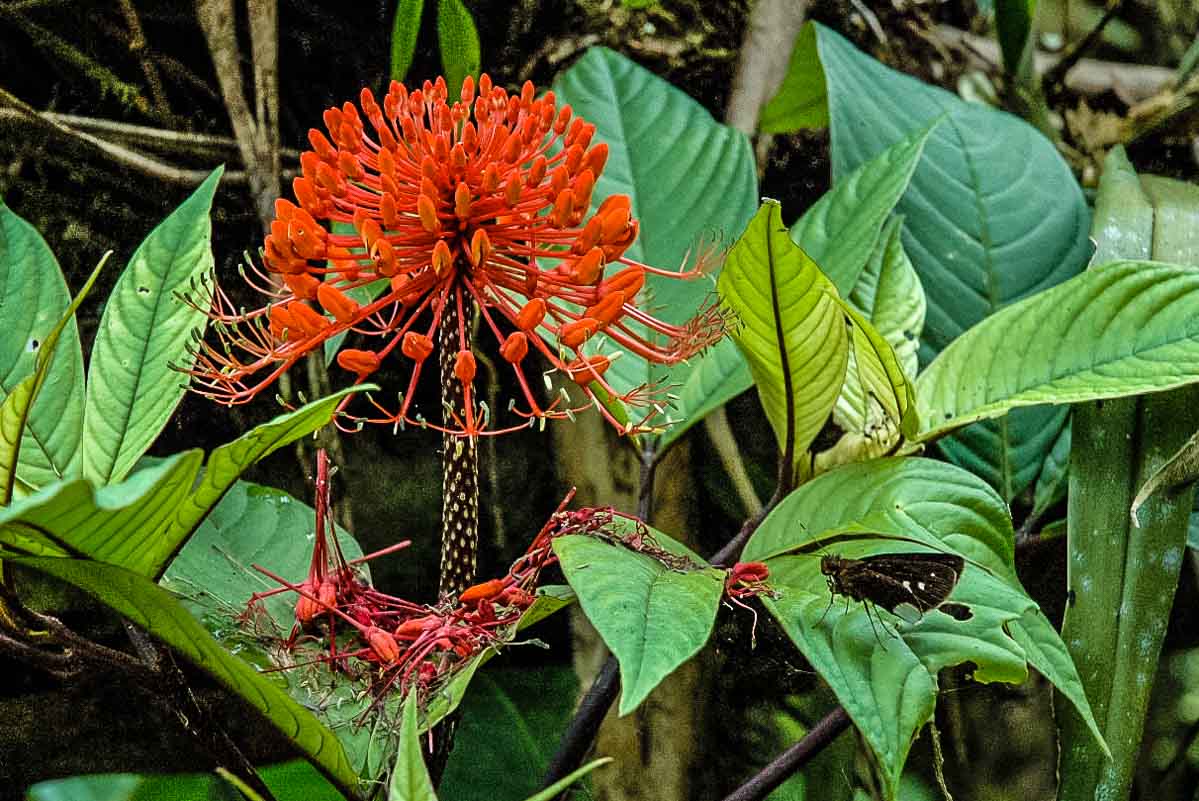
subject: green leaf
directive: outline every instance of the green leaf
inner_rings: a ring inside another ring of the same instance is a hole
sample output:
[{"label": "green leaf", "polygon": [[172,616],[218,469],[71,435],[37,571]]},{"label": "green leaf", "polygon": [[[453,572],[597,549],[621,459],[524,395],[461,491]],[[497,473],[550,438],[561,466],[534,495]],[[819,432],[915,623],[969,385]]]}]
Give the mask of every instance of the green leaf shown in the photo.
[{"label": "green leaf", "polygon": [[152,443],[186,391],[186,379],[169,365],[187,360],[187,349],[193,336],[204,329],[206,314],[185,304],[177,295],[212,269],[210,208],[223,168],[217,168],[202,185],[142,242],[112,291],[97,331],[89,371],[82,444],[83,474],[97,483],[118,483]]},{"label": "green leaf", "polygon": [[1046,458],[1036,482],[1034,492],[1033,515],[1040,516],[1066,497],[1069,477],[1069,460],[1072,438],[1072,426],[1068,423],[1063,428],[1049,454]]},{"label": "green leaf", "polygon": [[526,801],[551,801],[559,796],[568,788],[596,769],[615,761],[610,757],[603,757],[592,761],[570,773],[566,776],[537,793],[529,797]]},{"label": "green leaf", "polygon": [[[828,83],[834,183],[912,130],[946,114],[947,118],[930,134],[923,157],[895,211],[906,217],[902,240],[927,294],[928,312],[920,346],[921,361],[926,363],[960,334],[1003,306],[1060,282],[1081,271],[1089,252],[1087,206],[1072,173],[1053,145],[1029,124],[1011,115],[972,103],[888,68],[853,48],[842,36],[818,26],[817,45]],[[941,443],[941,448],[952,460],[984,475],[1010,500],[1032,483],[1065,420],[1064,412],[1052,410],[1017,411],[1005,422],[984,425]]]},{"label": "green leaf", "polygon": [[212,453],[203,476],[196,484],[204,453],[197,449],[177,454],[148,469],[137,471],[124,482],[96,489],[85,479],[61,482],[0,511],[0,546],[16,552],[34,555],[84,556],[117,565],[156,579],[168,562],[241,473],[257,460],[287,444],[314,431],[327,422],[341,395],[333,395],[262,425]]},{"label": "green leaf", "polygon": [[[167,774],[161,775],[124,773],[77,776],[40,782],[29,788],[26,798],[30,801],[202,801],[229,797],[227,786],[221,778],[206,774]],[[344,801],[344,796],[306,762],[301,759],[258,768],[259,774],[277,797],[284,799],[302,798],[306,801]]]},{"label": "green leaf", "polygon": [[[278,584],[251,568],[252,563],[262,564],[285,579],[298,584],[306,579],[311,560],[315,513],[312,507],[280,490],[239,480],[213,509],[162,575],[159,585],[178,595],[197,618],[201,619],[220,640],[222,632],[229,631],[234,618],[245,611],[252,594],[278,589]],[[262,601],[262,608],[277,625],[281,636],[285,636],[293,623],[296,597],[284,591]],[[362,556],[361,548],[351,535],[337,527],[337,536],[345,557],[352,560]]]},{"label": "green leaf", "polygon": [[[1192,309],[1199,300],[1199,275],[1193,268],[1152,262],[1124,261],[1095,267],[1067,282],[1001,310],[959,338],[916,379],[917,395],[925,427],[917,439],[930,440],[970,422],[999,416],[1016,407],[1047,403],[1070,403],[1162,391],[1199,381],[1199,329],[1193,323]],[[1024,357],[1026,353],[1037,353],[1035,361]]]},{"label": "green leaf", "polygon": [[38,348],[33,375],[23,381],[0,404],[0,506],[6,505],[12,500],[14,487],[19,481],[21,447],[25,439],[23,435],[28,429],[30,412],[52,372],[57,345],[64,330],[75,325],[74,314],[89,292],[112,251],[99,262],[80,291]]},{"label": "green leaf", "polygon": [[358,779],[335,735],[269,679],[259,674],[250,665],[225,651],[197,621],[168,593],[144,577],[119,567],[86,560],[37,557],[13,559],[18,564],[57,578],[82,590],[154,636],[208,674],[221,685],[240,696],[282,732],[311,763],[346,794],[356,791]]},{"label": "green leaf", "polygon": [[[570,103],[576,114],[598,127],[594,139],[609,144],[609,158],[592,194],[596,206],[612,193],[629,194],[634,216],[640,220],[640,234],[626,254],[628,258],[662,269],[675,269],[690,257],[692,265],[705,235],[732,241],[752,216],[757,200],[756,168],[748,140],[742,133],[716,122],[705,108],[680,90],[626,58],[606,48],[593,47],[553,85],[559,103]],[[684,281],[650,274],[639,302],[667,323],[680,324],[690,319],[711,296],[712,282],[705,280]],[[621,394],[655,380],[682,385],[692,369],[684,364],[668,370],[626,352],[604,375]],[[596,336],[588,343],[601,350],[606,339]],[[724,359],[716,366],[736,370],[736,363]]]},{"label": "green leaf", "polygon": [[778,91],[761,110],[759,128],[762,133],[789,133],[805,129],[821,129],[829,125],[829,116],[825,77],[822,65],[816,51],[816,27],[806,24],[801,30],[791,55],[787,73]]},{"label": "green leaf", "polygon": [[397,0],[391,35],[390,64],[390,77],[394,80],[403,81],[412,63],[423,10],[424,0]]},{"label": "green leaf", "polygon": [[280,448],[311,434],[328,424],[337,406],[345,396],[354,391],[371,391],[378,387],[368,384],[345,389],[261,424],[237,439],[215,449],[207,461],[203,477],[184,503],[179,504],[170,523],[157,537],[154,544],[145,554],[146,569],[155,577],[160,576],[172,557],[234,482],[251,466]]},{"label": "green leaf", "polygon": [[[553,545],[567,579],[576,592],[584,612],[620,663],[622,687],[619,715],[633,711],[663,679],[700,650],[710,637],[723,590],[724,571],[697,565],[696,570],[673,570],[649,556],[581,534],[556,538]],[[661,546],[667,538],[658,532],[651,532]]]},{"label": "green leaf", "polygon": [[149,561],[146,556],[157,547],[157,537],[190,492],[202,463],[203,451],[194,449],[170,457],[149,468],[135,472],[125,482],[95,488],[85,479],[58,482],[0,511],[0,545],[7,551],[38,556],[63,556],[86,557],[148,575]]},{"label": "green leaf", "polygon": [[812,205],[791,228],[791,237],[818,264],[842,297],[850,297],[879,240],[884,223],[906,190],[931,134],[940,122],[939,118],[907,135],[835,182],[833,188]]},{"label": "green leaf", "polygon": [[788,427],[794,425],[794,457],[797,464],[825,422],[844,382],[849,349],[848,331],[836,291],[817,266],[791,239],[782,223],[779,203],[767,200],[751,222],[746,232],[729,253],[717,287],[723,302],[739,316],[732,335],[749,364],[762,404],[781,448],[785,450]]},{"label": "green leaf", "polygon": [[[70,293],[57,262],[39,232],[0,201],[0,318],[4,319],[5,333],[0,339],[0,401],[8,397],[25,378],[33,374],[38,354],[52,328],[62,318],[70,303]],[[78,470],[78,453],[83,424],[84,375],[82,354],[77,326],[72,316],[61,333],[58,357],[51,362],[44,380],[49,389],[34,404],[22,436],[17,479],[35,489]]]},{"label": "green leaf", "polygon": [[418,716],[418,698],[414,687],[403,704],[400,737],[400,747],[397,753],[388,788],[388,801],[437,801],[437,796],[426,768],[417,726]]},{"label": "green leaf", "polygon": [[1036,7],[1036,0],[995,0],[995,10],[997,37],[999,42],[1006,72],[1014,77],[1020,70],[1025,51],[1029,44]]},{"label": "green leaf", "polygon": [[438,0],[437,23],[437,33],[444,74],[451,97],[456,97],[467,75],[478,76],[481,64],[481,54],[479,36],[473,19],[469,11],[460,0]]},{"label": "green leaf", "polygon": [[[869,260],[854,285],[848,301],[868,319],[891,346],[903,375],[914,376],[917,370],[917,351],[926,308],[924,292],[917,275],[904,251],[900,237],[902,218],[894,216],[885,224]],[[857,376],[856,356],[851,354],[846,381],[834,412],[834,421],[843,429],[853,432],[865,432],[873,419],[869,413],[868,399]]]},{"label": "green leaf", "polygon": [[[1036,629],[1037,654],[1019,637],[1008,633],[1011,626],[1026,621],[1035,606],[1015,577],[1012,527],[1006,504],[987,484],[958,467],[926,459],[883,459],[847,466],[818,477],[788,496],[762,523],[743,551],[743,560],[765,560],[771,569],[770,584],[781,595],[765,602],[803,654],[831,686],[878,758],[893,795],[912,738],[931,714],[936,699],[936,673],[944,667],[971,662],[979,681],[1023,682],[1029,663],[1073,691],[1079,682],[1068,660],[1059,662],[1066,649],[1054,633]],[[909,622],[878,609],[879,620],[873,627],[863,605],[850,602],[846,613],[829,593],[819,566],[826,547],[852,559],[879,553],[938,550],[962,554],[968,561],[948,601],[966,608],[970,618],[961,621],[937,609]],[[1091,716],[1084,697],[1077,697],[1083,716]],[[882,624],[894,630],[895,636],[877,631]]]},{"label": "green leaf", "polygon": [[492,667],[476,676],[472,691],[462,704],[462,715],[455,734],[455,745],[439,787],[443,795],[456,801],[493,801],[497,799],[519,799],[535,793],[572,715],[580,689],[577,675],[570,665],[544,665],[539,667],[507,668]]}]

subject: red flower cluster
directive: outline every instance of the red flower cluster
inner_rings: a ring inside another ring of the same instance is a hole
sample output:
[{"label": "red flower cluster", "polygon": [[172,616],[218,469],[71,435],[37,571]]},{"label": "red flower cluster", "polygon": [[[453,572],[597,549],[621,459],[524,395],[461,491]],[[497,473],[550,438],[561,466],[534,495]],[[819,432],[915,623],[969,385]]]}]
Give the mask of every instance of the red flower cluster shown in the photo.
[{"label": "red flower cluster", "polygon": [[[324,113],[327,135],[313,128],[293,188],[299,205],[280,198],[264,251],[264,271],[247,280],[269,299],[264,307],[241,311],[221,289],[214,288],[209,311],[219,341],[202,344],[191,372],[198,391],[227,404],[246,403],[299,359],[345,331],[381,340],[373,349],[341,349],[336,363],[362,383],[396,351],[411,365],[411,376],[397,410],[388,411],[372,399],[375,411],[350,420],[394,424],[415,423],[470,436],[520,428],[538,418],[569,417],[560,395],[545,405],[537,401],[525,375],[526,357],[534,349],[575,383],[613,424],[621,425],[595,398],[595,387],[631,406],[650,407],[644,418],[621,426],[626,430],[647,430],[658,410],[651,387],[619,393],[603,376],[622,350],[656,363],[677,363],[717,340],[724,333],[723,316],[714,303],[685,325],[669,325],[636,306],[647,273],[689,280],[703,275],[710,252],[691,270],[663,271],[624,256],[639,232],[627,195],[609,195],[589,217],[593,191],[609,155],[606,144],[591,142],[596,128],[557,104],[552,91],[536,99],[530,82],[512,97],[483,74],[477,85],[468,77],[451,105],[442,79],[412,91],[393,81],[381,104],[364,88],[358,106],[348,102]],[[476,371],[466,313],[474,304],[498,344],[499,355],[514,368],[528,408],[513,410],[526,420],[505,429],[493,428],[487,410],[471,401],[471,383]],[[413,412],[412,397],[448,303],[458,311],[458,329],[452,370],[464,386],[466,402],[461,414],[439,426]]]},{"label": "red flower cluster", "polygon": [[[542,570],[558,561],[551,546],[555,537],[571,534],[591,535],[649,556],[676,570],[700,569],[692,560],[660,548],[644,522],[607,507],[565,511],[575,493],[571,490],[522,555],[503,577],[479,583],[435,605],[418,604],[371,588],[353,569],[356,564],[407,547],[407,540],[357,560],[347,561],[338,546],[329,517],[328,459],[323,450],[318,452],[316,505],[317,531],[308,577],[296,585],[257,565],[253,567],[279,583],[280,588],[251,596],[242,622],[253,622],[259,601],[282,592],[296,592],[295,624],[289,637],[276,643],[289,653],[304,643],[317,642],[327,651],[314,660],[368,683],[375,704],[381,704],[393,689],[405,694],[415,684],[422,699],[447,682],[461,667],[488,647],[510,642],[521,616],[536,600],[536,586]],[[726,582],[726,597],[744,607],[743,599],[767,591],[768,570],[762,563],[740,563],[730,570]],[[634,522],[633,531],[613,525],[618,516]],[[297,662],[289,658],[280,669],[297,668],[312,662]]]}]

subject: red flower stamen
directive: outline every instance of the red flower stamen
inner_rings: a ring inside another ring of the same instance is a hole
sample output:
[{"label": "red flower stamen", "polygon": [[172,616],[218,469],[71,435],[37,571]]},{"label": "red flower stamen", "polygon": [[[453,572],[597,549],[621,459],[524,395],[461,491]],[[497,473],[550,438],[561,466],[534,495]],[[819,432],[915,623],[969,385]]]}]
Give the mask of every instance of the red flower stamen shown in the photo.
[{"label": "red flower stamen", "polygon": [[[476,85],[467,77],[457,101],[450,103],[443,79],[411,91],[394,81],[380,103],[364,88],[358,103],[325,111],[326,134],[312,129],[293,189],[298,204],[281,198],[262,252],[265,269],[253,268],[247,282],[268,297],[263,307],[244,312],[218,287],[213,287],[208,311],[217,341],[203,343],[191,370],[196,391],[228,404],[249,402],[299,359],[345,331],[384,340],[378,347],[342,350],[337,363],[362,383],[395,351],[411,363],[411,380],[398,409],[364,417],[343,413],[351,421],[421,424],[469,436],[517,428],[482,430],[491,416],[466,408],[462,419],[435,426],[411,409],[416,382],[448,302],[462,308],[473,299],[519,381],[527,406],[513,411],[524,419],[568,417],[577,410],[537,403],[523,370],[531,347],[582,386],[588,400],[616,424],[588,387],[592,381],[629,406],[645,405],[650,411],[631,428],[644,431],[661,410],[647,387],[618,393],[595,367],[584,382],[568,365],[608,358],[623,349],[656,363],[673,364],[694,354],[722,336],[724,319],[713,303],[683,326],[660,321],[635,305],[647,273],[691,280],[703,274],[712,254],[705,252],[691,270],[663,271],[625,257],[639,230],[628,196],[612,195],[586,220],[592,194],[609,154],[605,143],[591,143],[595,128],[556,103],[552,91],[537,99],[530,82],[513,97],[484,75]],[[467,384],[474,376],[468,331],[459,327],[455,375]],[[389,278],[388,290],[369,303],[358,303],[347,292]],[[349,224],[352,233],[330,233],[325,223]],[[611,352],[581,352],[592,339]]]}]

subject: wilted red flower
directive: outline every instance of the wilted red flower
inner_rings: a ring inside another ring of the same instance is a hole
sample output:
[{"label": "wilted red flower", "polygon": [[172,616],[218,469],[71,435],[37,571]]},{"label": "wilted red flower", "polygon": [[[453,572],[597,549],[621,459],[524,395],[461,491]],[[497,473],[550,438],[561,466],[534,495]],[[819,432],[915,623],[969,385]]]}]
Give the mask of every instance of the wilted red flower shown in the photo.
[{"label": "wilted red flower", "polygon": [[[529,408],[513,410],[526,419],[569,416],[559,397],[542,405],[532,393],[523,368],[532,349],[578,385],[611,422],[618,423],[596,400],[590,382],[629,405],[653,406],[654,392],[642,386],[622,394],[603,378],[612,360],[624,350],[656,363],[676,363],[720,338],[724,322],[714,303],[683,326],[667,324],[636,306],[647,273],[691,280],[703,274],[707,253],[693,269],[670,272],[639,263],[624,255],[639,233],[627,195],[611,195],[587,218],[596,181],[608,157],[607,145],[591,142],[596,127],[556,106],[552,91],[537,99],[531,82],[513,97],[483,74],[477,88],[469,76],[463,83],[460,100],[450,105],[442,78],[411,92],[393,81],[381,107],[368,88],[362,90],[359,108],[348,102],[323,114],[328,136],[313,128],[293,188],[299,205],[280,198],[264,250],[265,270],[249,282],[270,299],[264,307],[243,312],[217,287],[209,311],[219,342],[202,345],[192,373],[199,392],[230,405],[249,401],[304,355],[347,330],[381,340],[373,349],[341,349],[336,362],[361,384],[396,350],[412,364],[411,379],[396,411],[385,411],[377,402],[368,422],[430,424],[411,410],[413,394],[448,303],[460,312],[453,372],[465,389],[465,416],[432,427],[458,434],[497,433],[469,398],[476,368],[465,314],[474,300],[504,359],[513,366]],[[348,291],[384,280],[389,284],[375,300],[359,303]],[[353,233],[329,232],[325,223],[351,223]],[[647,427],[653,411],[625,430]]]}]

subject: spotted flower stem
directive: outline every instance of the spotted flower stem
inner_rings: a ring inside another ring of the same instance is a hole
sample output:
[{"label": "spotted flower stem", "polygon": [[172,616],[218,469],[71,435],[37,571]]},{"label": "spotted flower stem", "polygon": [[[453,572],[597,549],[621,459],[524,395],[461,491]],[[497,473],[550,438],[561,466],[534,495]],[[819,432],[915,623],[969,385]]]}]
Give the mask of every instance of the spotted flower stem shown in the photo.
[{"label": "spotted flower stem", "polygon": [[[474,436],[460,436],[447,432],[442,435],[443,496],[439,592],[440,596],[457,595],[475,582],[478,542],[478,439]],[[474,359],[469,350],[458,350],[458,343],[467,339],[459,333],[468,323],[473,300],[463,303],[460,293],[451,293],[454,302],[447,303],[442,315],[438,331],[440,355],[441,398],[447,424],[454,419],[465,420],[474,412],[471,397],[473,391]]]}]

